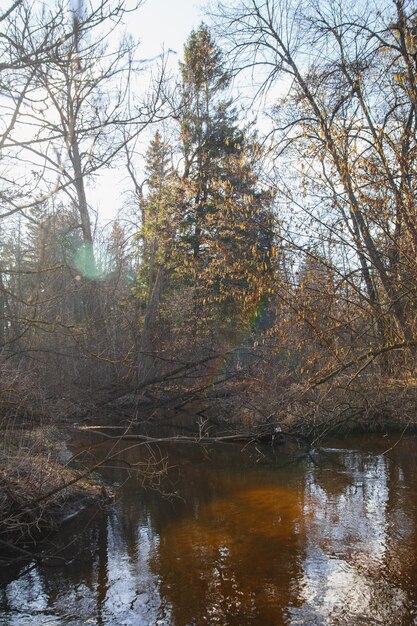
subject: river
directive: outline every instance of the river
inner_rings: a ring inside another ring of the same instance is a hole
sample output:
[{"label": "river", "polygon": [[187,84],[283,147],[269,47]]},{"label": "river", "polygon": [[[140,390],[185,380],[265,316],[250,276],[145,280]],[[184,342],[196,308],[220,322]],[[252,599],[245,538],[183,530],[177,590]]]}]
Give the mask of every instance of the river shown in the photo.
[{"label": "river", "polygon": [[[114,626],[198,626],[202,625],[245,626],[375,625],[394,626],[417,624],[417,440],[366,436],[333,441],[309,457],[302,458],[302,450],[288,444],[279,448],[232,445],[202,448],[191,445],[169,445],[152,452],[130,445],[110,467],[102,470],[103,479],[114,489],[115,499],[108,507],[91,507],[46,540],[45,546],[57,557],[40,566],[28,561],[0,573],[0,625],[5,626],[83,625]],[[143,475],[158,459],[169,466],[167,476],[161,477],[158,490],[143,488]],[[110,443],[94,447],[91,454],[98,457],[109,452]],[[78,452],[86,442],[74,443]],[[128,468],[137,462],[139,470]]]}]

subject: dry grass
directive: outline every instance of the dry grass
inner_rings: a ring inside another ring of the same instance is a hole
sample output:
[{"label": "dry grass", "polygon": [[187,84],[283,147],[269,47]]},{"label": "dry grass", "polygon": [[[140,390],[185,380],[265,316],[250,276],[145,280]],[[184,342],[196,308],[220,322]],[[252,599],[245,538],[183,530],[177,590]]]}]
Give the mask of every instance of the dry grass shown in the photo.
[{"label": "dry grass", "polygon": [[47,529],[55,526],[64,517],[69,507],[87,498],[97,497],[100,493],[100,487],[90,482],[80,481],[68,487],[65,486],[76,477],[76,472],[65,465],[65,447],[59,439],[59,432],[56,428],[38,426],[34,428],[11,426],[3,423],[5,436],[0,446],[0,542],[15,543],[28,539],[36,539]]}]

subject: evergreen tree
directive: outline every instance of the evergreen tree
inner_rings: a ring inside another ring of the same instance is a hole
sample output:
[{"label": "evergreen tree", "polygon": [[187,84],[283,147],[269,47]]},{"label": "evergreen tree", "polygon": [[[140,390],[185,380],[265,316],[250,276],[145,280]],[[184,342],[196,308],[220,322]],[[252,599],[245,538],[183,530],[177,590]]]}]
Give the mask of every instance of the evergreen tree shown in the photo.
[{"label": "evergreen tree", "polygon": [[149,302],[158,276],[162,281],[162,274],[168,269],[173,242],[175,226],[174,208],[175,204],[175,177],[170,162],[170,148],[163,140],[158,130],[154,136],[147,151],[145,168],[147,188],[147,195],[142,201],[141,212],[142,226],[140,236],[142,246],[141,255],[141,265],[139,271],[139,283],[142,287],[142,296]]},{"label": "evergreen tree", "polygon": [[184,49],[184,61],[181,65],[182,86],[181,84],[182,98],[180,113],[181,150],[184,163],[183,179],[189,183],[188,201],[184,207],[183,233],[196,259],[200,256],[208,216],[214,212],[213,197],[213,181],[227,178],[227,165],[225,159],[238,151],[244,141],[242,132],[237,128],[236,113],[231,100],[225,99],[225,93],[230,81],[229,76],[225,70],[222,53],[215,43],[207,26],[202,24],[198,30],[192,32]]},{"label": "evergreen tree", "polygon": [[158,130],[154,136],[147,151],[145,168],[147,188],[147,195],[142,201],[141,211],[142,217],[142,226],[139,238],[142,244],[141,257],[141,263],[138,270],[136,294],[138,296],[144,310],[140,347],[140,353],[138,370],[140,379],[146,379],[154,374],[155,330],[159,315],[160,303],[168,272],[171,268],[173,245],[175,234],[176,178],[170,164],[170,148],[163,140]]},{"label": "evergreen tree", "polygon": [[[198,30],[191,33],[184,52],[184,61],[181,65],[182,87],[182,101],[179,117],[183,168],[183,196],[178,245],[182,247],[182,254],[192,268],[196,297],[205,305],[216,302],[222,304],[218,312],[225,318],[235,321],[240,309],[250,305],[258,308],[260,299],[264,299],[268,288],[265,280],[267,273],[271,278],[272,228],[272,195],[260,185],[256,166],[262,158],[262,152],[255,136],[239,127],[236,109],[232,100],[226,96],[231,77],[225,69],[223,56],[206,25],[202,24]],[[245,319],[249,316],[246,310],[242,312]]]},{"label": "evergreen tree", "polygon": [[151,142],[146,157],[146,191],[141,201],[140,263],[136,291],[142,309],[141,324],[140,370],[146,379],[154,370],[153,356],[163,343],[157,326],[162,322],[164,338],[168,342],[169,328],[188,333],[191,328],[195,337],[217,337],[222,344],[221,336],[247,327],[266,300],[271,289],[273,240],[272,207],[273,197],[267,187],[261,186],[258,169],[264,155],[256,137],[240,128],[233,102],[225,96],[230,78],[224,68],[222,54],[204,23],[190,37],[185,47],[184,61],[181,65],[181,105],[176,120],[178,124],[178,152],[168,145],[157,131]]}]

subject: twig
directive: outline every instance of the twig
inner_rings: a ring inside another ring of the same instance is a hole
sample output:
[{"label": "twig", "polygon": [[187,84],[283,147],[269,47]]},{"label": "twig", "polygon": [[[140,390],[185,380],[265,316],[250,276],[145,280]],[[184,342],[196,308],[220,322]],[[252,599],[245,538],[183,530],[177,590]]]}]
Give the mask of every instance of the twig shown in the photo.
[{"label": "twig", "polygon": [[411,422],[411,420],[409,420],[406,424],[399,438],[392,446],[385,450],[382,454],[384,455],[391,451],[400,443],[403,438],[405,433]]}]

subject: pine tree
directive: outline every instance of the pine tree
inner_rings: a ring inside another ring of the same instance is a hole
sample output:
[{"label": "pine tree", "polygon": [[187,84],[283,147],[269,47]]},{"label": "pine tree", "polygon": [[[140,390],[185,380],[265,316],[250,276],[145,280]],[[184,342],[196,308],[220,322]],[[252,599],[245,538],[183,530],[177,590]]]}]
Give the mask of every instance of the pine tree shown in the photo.
[{"label": "pine tree", "polygon": [[231,78],[225,68],[222,54],[206,25],[202,24],[198,30],[191,33],[184,52],[184,61],[181,65],[182,87],[182,102],[180,118],[180,128],[183,168],[183,198],[178,245],[182,246],[182,254],[192,268],[191,279],[194,283],[196,297],[210,316],[208,304],[216,303],[217,315],[234,324],[239,316],[246,319],[251,316],[246,307],[258,308],[268,290],[266,276],[271,277],[272,231],[272,194],[260,185],[257,167],[263,156],[255,135],[239,127],[235,104],[226,95]]},{"label": "pine tree", "polygon": [[170,164],[170,148],[163,140],[158,130],[154,136],[147,151],[145,168],[147,188],[147,195],[142,201],[141,209],[142,227],[139,237],[142,246],[141,255],[141,264],[138,277],[144,291],[142,296],[149,301],[157,279],[168,268],[174,234],[175,177]]},{"label": "pine tree", "polygon": [[208,216],[214,211],[212,189],[214,180],[227,177],[226,157],[236,153],[243,143],[243,133],[237,128],[236,114],[231,101],[224,97],[231,78],[224,68],[222,53],[215,43],[207,26],[202,24],[198,30],[191,33],[184,52],[184,61],[181,65],[182,85],[182,99],[180,111],[180,127],[182,156],[184,161],[183,179],[189,183],[188,201],[185,207],[183,232],[192,250],[195,259],[200,256]]},{"label": "pine tree", "polygon": [[142,215],[142,226],[139,238],[142,244],[141,261],[137,275],[137,283],[136,294],[141,302],[144,310],[140,346],[139,377],[144,380],[154,373],[155,329],[158,322],[160,303],[167,275],[171,267],[173,246],[175,234],[176,179],[170,164],[170,148],[163,140],[161,135],[157,130],[147,152],[145,170],[146,175],[147,191],[146,197],[142,201],[141,211]]}]

